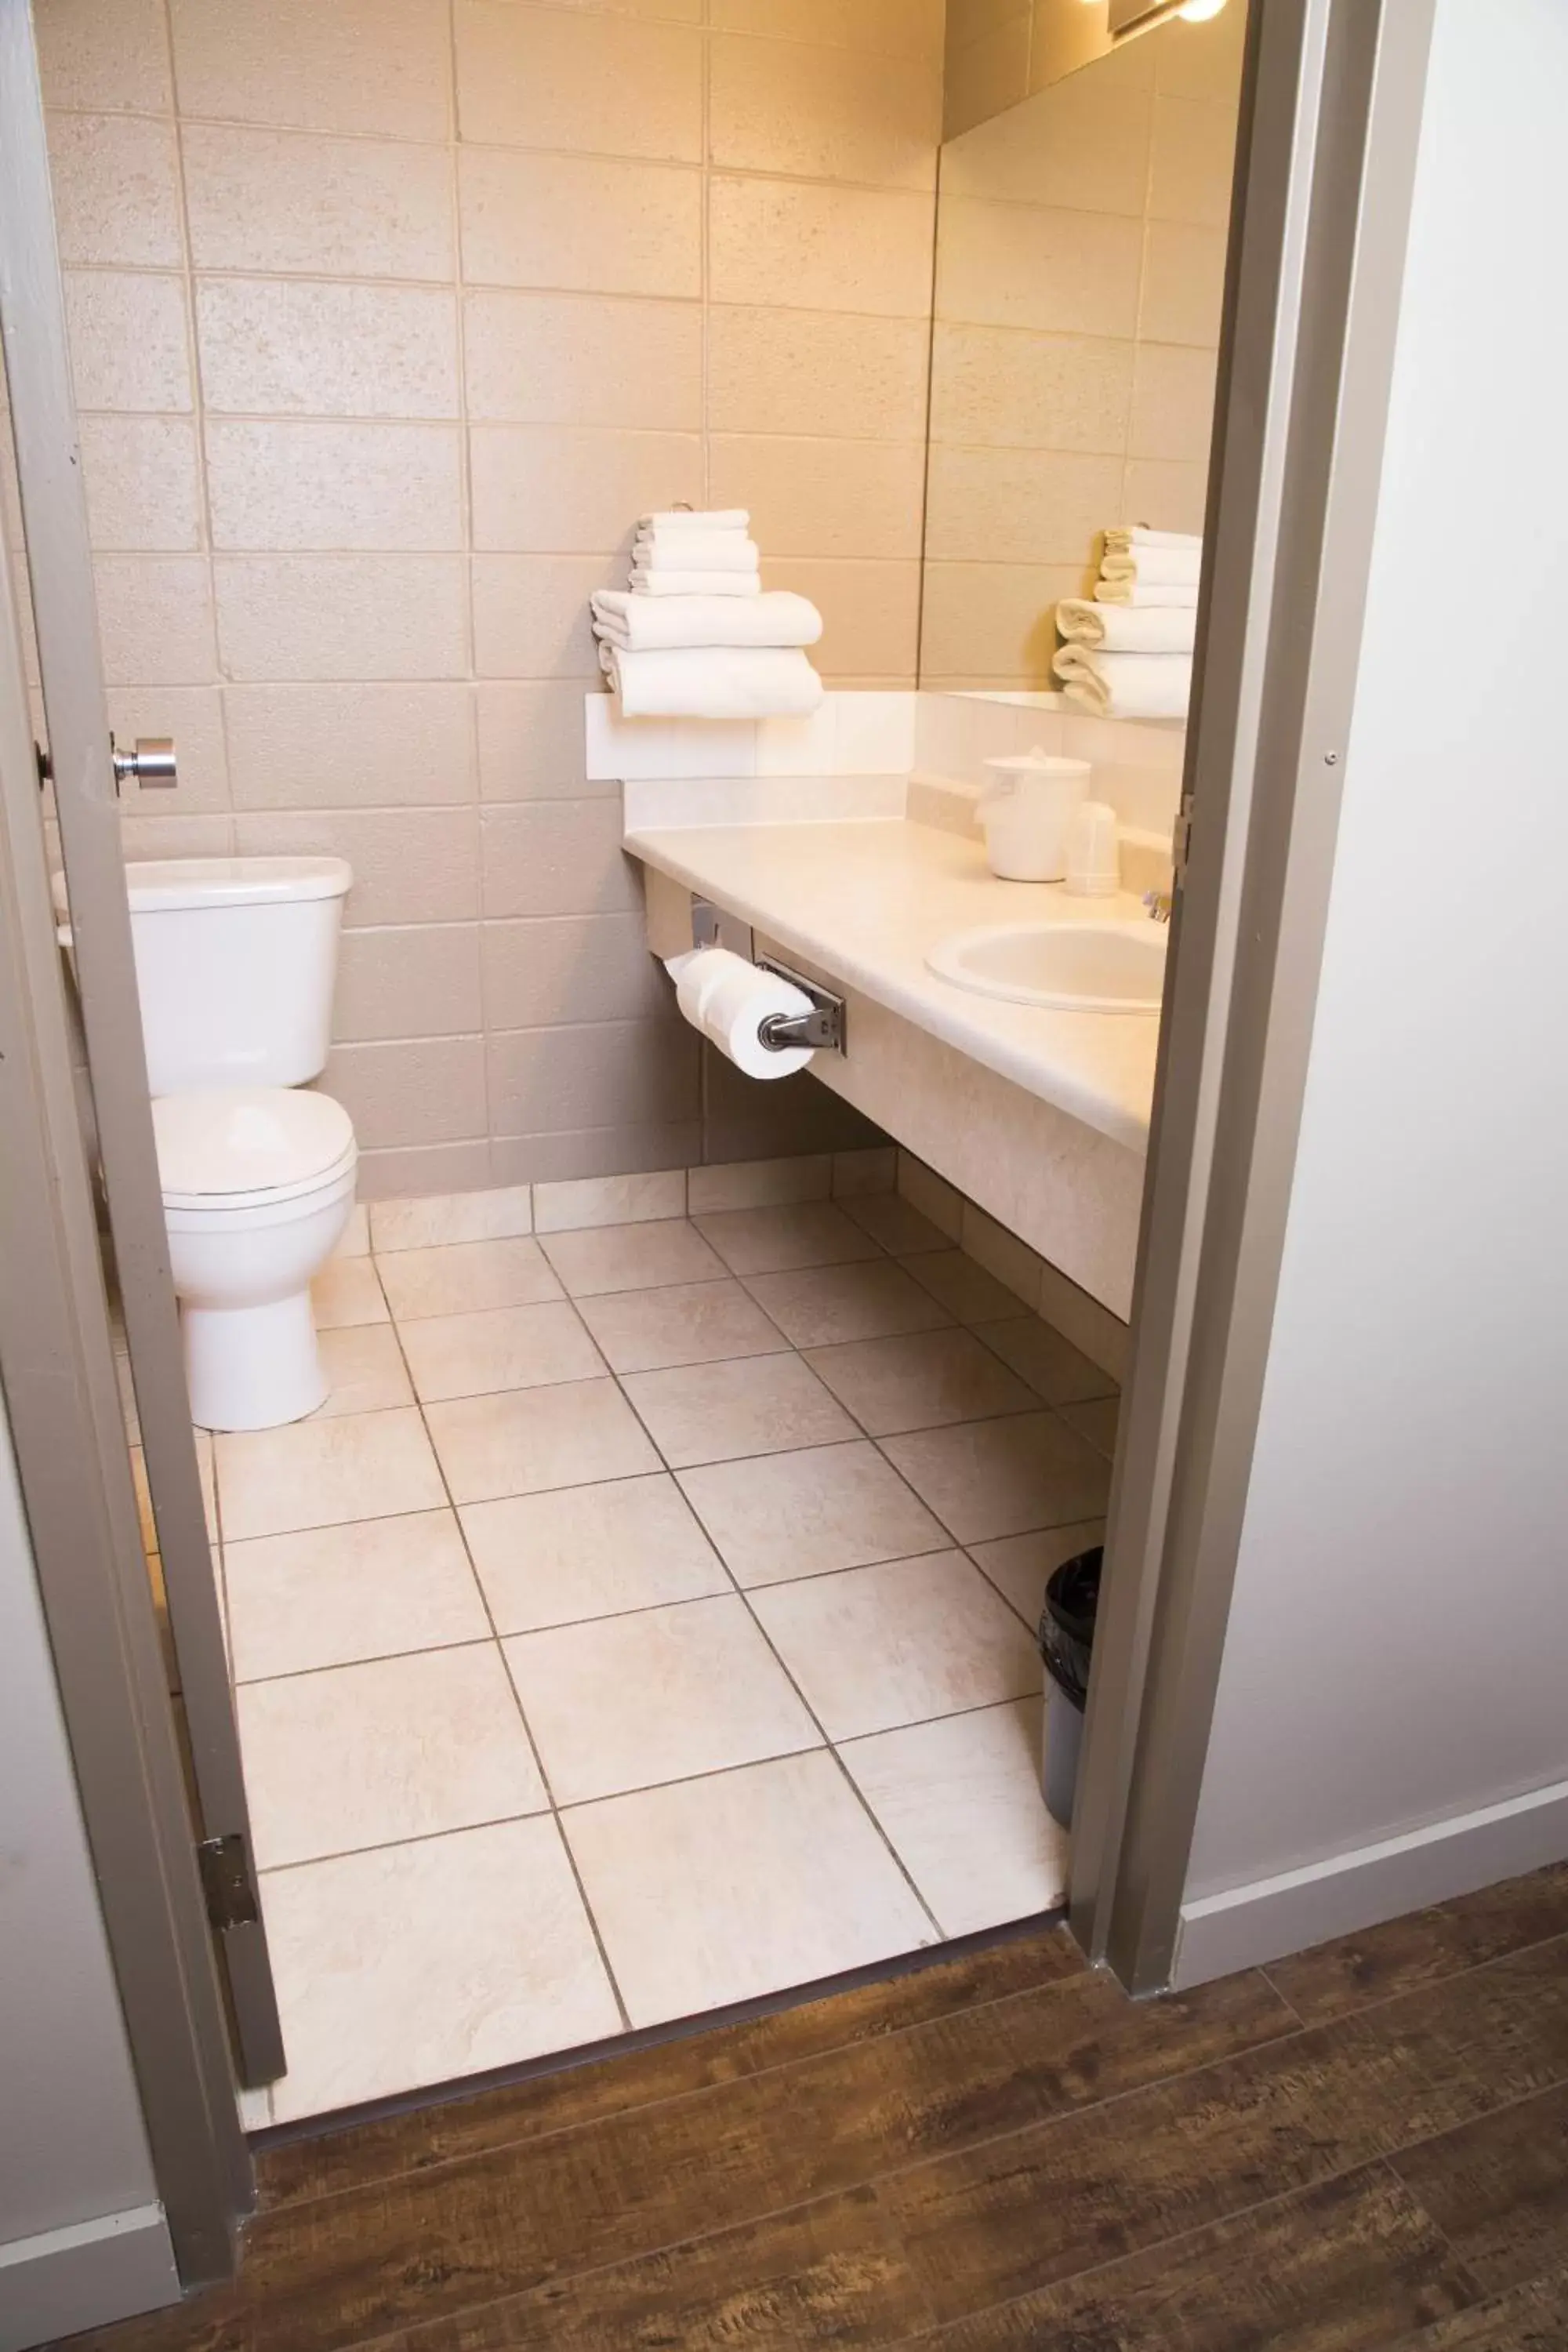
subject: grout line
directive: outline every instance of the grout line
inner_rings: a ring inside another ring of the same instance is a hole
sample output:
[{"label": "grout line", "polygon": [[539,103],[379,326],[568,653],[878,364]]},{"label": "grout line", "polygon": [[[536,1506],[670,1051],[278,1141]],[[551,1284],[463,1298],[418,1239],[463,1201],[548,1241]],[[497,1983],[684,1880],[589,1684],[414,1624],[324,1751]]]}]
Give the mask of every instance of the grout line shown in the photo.
[{"label": "grout line", "polygon": [[[476,877],[479,877],[479,918],[483,917],[484,824],[478,729],[478,662],[473,559],[477,550],[467,338],[467,258],[460,178],[459,66],[456,0],[448,0],[447,21],[449,79],[447,173],[451,208],[453,320],[458,415],[460,528],[463,576],[461,594],[467,677],[465,731],[474,789],[468,822]],[[481,964],[479,1005],[479,1087],[482,1106],[487,1171],[493,1155],[494,1124],[491,1042],[494,1033]]]},{"label": "grout line", "polygon": [[[546,1800],[530,1810],[457,1822],[324,1853],[314,1853],[262,1864],[258,1873],[263,1881],[284,1873],[314,1868],[367,1853],[396,1851],[529,1820],[542,1821],[552,1815],[554,1807]],[[492,1648],[494,1643],[483,1642],[468,1646]]]},{"label": "grout line", "polygon": [[[226,679],[219,627],[216,545],[206,437],[205,391],[197,317],[195,267],[183,121],[178,110],[177,64],[169,0],[162,0],[159,7],[174,108],[171,118],[180,257],[176,277],[180,290],[191,405],[181,416],[189,420],[194,436],[200,547],[195,551],[203,563],[213,652],[213,674],[218,732],[222,748],[224,807],[221,813],[173,809],[165,813],[172,816],[198,814],[220,814],[226,827],[226,849],[234,850],[236,836],[225,689]],[[143,810],[141,791],[126,814],[166,814]]]},{"label": "grout line", "polygon": [[[483,1580],[479,1572],[423,1405],[416,1408],[461,1541],[501,1664],[548,1804],[549,1812],[568,1864],[610,1990],[625,2031],[632,2032],[630,2017],[575,1859],[563,1828],[548,1772],[516,1687]],[[405,1369],[413,1385],[412,1368],[404,1353]],[[393,1317],[393,1330],[397,1335],[396,1317]],[[403,1354],[401,1335],[396,1341]]]}]

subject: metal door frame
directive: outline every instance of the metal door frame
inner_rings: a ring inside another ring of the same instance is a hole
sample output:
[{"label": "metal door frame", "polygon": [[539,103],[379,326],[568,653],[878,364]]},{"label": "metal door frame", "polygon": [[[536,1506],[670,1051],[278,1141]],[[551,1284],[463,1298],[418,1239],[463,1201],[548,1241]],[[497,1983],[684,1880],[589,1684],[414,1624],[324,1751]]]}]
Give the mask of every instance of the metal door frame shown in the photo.
[{"label": "metal door frame", "polygon": [[1176,907],[1135,1294],[1132,1365],[1108,1529],[1108,1570],[1074,1827],[1069,1919],[1079,1943],[1136,1994],[1163,1990],[1178,1958],[1180,1907],[1213,1715],[1267,1360],[1315,1009],[1381,471],[1435,0],[1251,0],[1206,530],[1210,559],[1198,623],[1197,693],[1183,791],[1193,821],[1189,861]]},{"label": "metal door frame", "polygon": [[226,1883],[241,1892],[218,1926],[240,2078],[248,2084],[269,2082],[285,2070],[281,2032],[252,1867],[248,1816],[221,1617],[190,1418],[136,992],[128,903],[43,111],[29,0],[0,0],[0,312],[58,820],[70,903],[74,961],[110,1226],[181,1690],[201,1841],[220,1845]]},{"label": "metal door frame", "polygon": [[234,2266],[236,2221],[254,2202],[252,2171],[237,2114],[228,2040],[145,1561],[114,1364],[101,1256],[71,1062],[69,1029],[45,853],[32,729],[10,564],[0,560],[0,1374],[76,1775],[159,2189],[182,2280],[188,2285],[228,2275]]}]

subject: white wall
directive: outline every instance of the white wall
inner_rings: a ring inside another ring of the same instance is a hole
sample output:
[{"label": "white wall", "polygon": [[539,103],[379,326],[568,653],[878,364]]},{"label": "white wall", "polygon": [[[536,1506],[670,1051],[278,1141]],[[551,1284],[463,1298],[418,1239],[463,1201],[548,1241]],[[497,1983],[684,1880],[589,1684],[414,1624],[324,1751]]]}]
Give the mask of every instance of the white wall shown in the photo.
[{"label": "white wall", "polygon": [[1300,1151],[1255,1464],[1190,1872],[1178,1981],[1302,1944],[1568,1852],[1568,435],[1563,431],[1568,329],[1562,300],[1568,16],[1561,0],[1439,0],[1371,593]]},{"label": "white wall", "polygon": [[0,2352],[172,2300],[179,2287],[161,2212],[79,1803],[4,1410],[0,1404]]}]

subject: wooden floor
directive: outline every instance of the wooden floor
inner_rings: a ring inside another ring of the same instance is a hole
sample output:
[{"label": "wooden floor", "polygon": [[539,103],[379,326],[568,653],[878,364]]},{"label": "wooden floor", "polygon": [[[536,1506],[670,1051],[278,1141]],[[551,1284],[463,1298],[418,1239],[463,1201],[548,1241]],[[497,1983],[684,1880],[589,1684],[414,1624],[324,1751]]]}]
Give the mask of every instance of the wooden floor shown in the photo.
[{"label": "wooden floor", "polygon": [[1084,1969],[1062,1934],[1042,1935],[771,2017],[270,2151],[260,2161],[263,2199],[237,2285],[88,2340],[106,2352],[324,2352],[374,2344],[393,2352],[763,2351],[816,2346],[1142,2352],[1505,2351],[1568,2345],[1568,1865],[1178,1999],[1135,2006]]}]

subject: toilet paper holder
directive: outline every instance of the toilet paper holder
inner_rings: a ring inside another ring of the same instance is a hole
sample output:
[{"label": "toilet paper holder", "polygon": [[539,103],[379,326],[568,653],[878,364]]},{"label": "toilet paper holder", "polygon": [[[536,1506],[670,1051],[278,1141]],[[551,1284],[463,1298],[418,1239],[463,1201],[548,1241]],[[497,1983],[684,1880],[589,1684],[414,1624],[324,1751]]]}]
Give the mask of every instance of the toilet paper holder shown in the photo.
[{"label": "toilet paper holder", "polygon": [[772,1015],[759,1026],[758,1036],[769,1051],[782,1052],[797,1047],[846,1052],[846,1003],[841,996],[777,959],[755,953],[751,929],[724,915],[710,902],[694,895],[690,906],[692,942],[698,948],[722,944],[755,963],[758,969],[786,981],[811,999],[811,1011],[802,1013]]},{"label": "toilet paper holder", "polygon": [[846,1010],[844,999],[781,961],[764,955],[753,958],[758,969],[787,982],[812,999],[810,1011],[796,1014],[775,1014],[762,1022],[757,1034],[764,1046],[774,1052],[802,1046],[841,1053],[845,1052]]}]

